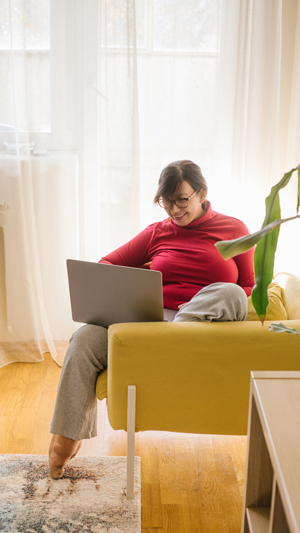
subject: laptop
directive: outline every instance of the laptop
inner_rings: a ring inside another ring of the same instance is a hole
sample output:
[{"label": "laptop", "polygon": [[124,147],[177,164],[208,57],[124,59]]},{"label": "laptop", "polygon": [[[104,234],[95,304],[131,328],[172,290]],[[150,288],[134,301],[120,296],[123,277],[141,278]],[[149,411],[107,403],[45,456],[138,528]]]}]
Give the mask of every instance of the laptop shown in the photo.
[{"label": "laptop", "polygon": [[72,316],[75,322],[99,325],[107,327],[113,323],[131,322],[172,321],[177,311],[169,309],[164,310],[163,305],[162,278],[161,272],[147,269],[135,268],[68,259],[67,266]]}]

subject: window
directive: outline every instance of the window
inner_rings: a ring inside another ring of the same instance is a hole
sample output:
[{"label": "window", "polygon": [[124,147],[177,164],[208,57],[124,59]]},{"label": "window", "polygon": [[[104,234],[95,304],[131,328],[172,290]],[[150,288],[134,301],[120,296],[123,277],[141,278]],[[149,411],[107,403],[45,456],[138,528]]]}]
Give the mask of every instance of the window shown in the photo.
[{"label": "window", "polygon": [[215,53],[219,51],[219,40],[221,13],[221,0],[188,0],[188,3],[171,0],[135,0],[135,12],[133,12],[133,1],[129,0],[129,5],[132,5],[131,17],[128,16],[128,0],[104,0],[102,4],[102,45],[111,48],[128,48],[128,39],[132,38],[133,32],[129,30],[133,25],[133,17],[136,21],[136,43],[139,50],[144,50],[160,52],[166,51],[208,53]]},{"label": "window", "polygon": [[153,49],[157,51],[170,51],[174,50],[183,52],[216,53],[219,48],[219,28],[221,16],[221,0],[189,0],[188,9],[185,2],[175,2],[172,0],[154,0],[154,24]]},{"label": "window", "polygon": [[51,132],[50,51],[50,0],[0,0],[0,131],[24,131],[46,133]]}]

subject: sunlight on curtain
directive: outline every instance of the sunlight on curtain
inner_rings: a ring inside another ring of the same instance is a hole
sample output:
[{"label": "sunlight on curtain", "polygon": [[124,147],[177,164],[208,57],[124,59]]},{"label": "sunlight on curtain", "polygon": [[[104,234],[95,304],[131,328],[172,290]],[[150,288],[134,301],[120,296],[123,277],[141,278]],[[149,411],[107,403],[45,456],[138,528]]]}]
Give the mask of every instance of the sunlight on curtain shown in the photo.
[{"label": "sunlight on curtain", "polygon": [[298,1],[298,6],[296,19],[295,42],[294,52],[292,57],[293,61],[292,66],[292,83],[291,102],[289,120],[288,145],[287,158],[287,163],[291,168],[299,164],[300,156],[300,102],[299,96],[300,92],[300,4]]},{"label": "sunlight on curtain", "polygon": [[185,158],[197,161],[203,168],[203,172],[208,169],[212,151],[213,141],[212,117],[214,108],[219,51],[221,6],[221,0],[190,0],[184,5],[178,1],[170,0],[150,1],[142,0],[128,3],[131,7],[127,10],[125,1],[101,2],[101,35],[100,90],[107,100],[100,96],[101,108],[101,185],[102,190],[101,223],[103,230],[100,241],[100,256],[127,241],[136,233],[157,219],[165,217],[165,213],[152,204],[159,176],[163,167],[172,161]]},{"label": "sunlight on curtain", "polygon": [[[43,83],[49,82],[49,65],[47,65],[47,50],[49,50],[49,34],[46,27],[41,27],[40,22],[45,20],[45,6],[38,7],[36,2],[2,1],[0,5],[1,27],[0,49],[1,73],[1,130],[4,141],[5,151],[0,154],[0,202],[2,208],[1,270],[5,283],[2,278],[1,313],[0,366],[15,361],[42,361],[42,349],[47,347],[56,358],[56,352],[50,330],[44,301],[38,244],[37,223],[35,200],[35,185],[30,154],[31,146],[29,132],[42,125],[47,114],[47,99],[44,100],[45,110],[42,105],[38,111],[34,101],[40,96],[37,90],[37,83],[39,76],[41,81],[39,89],[43,91]],[[46,346],[42,344],[46,339]]]},{"label": "sunlight on curtain", "polygon": [[[270,189],[297,160],[299,153],[299,12],[297,25],[297,0],[284,3],[279,0],[147,0],[0,0],[0,325],[2,364],[11,363],[11,346],[19,344],[17,360],[22,360],[28,343],[36,342],[36,360],[41,360],[45,342],[55,358],[55,340],[67,339],[78,326],[71,319],[65,260],[71,258],[95,261],[127,241],[149,224],[165,217],[164,212],[152,203],[161,169],[173,160],[191,159],[200,165],[208,182],[209,198],[215,210],[243,219],[252,231],[260,228],[264,215],[264,199]],[[290,230],[284,238],[285,249],[278,248],[278,268],[296,273],[300,263],[295,254],[291,259],[288,253],[293,237]],[[20,145],[35,142],[34,149],[22,155]],[[5,142],[15,143],[17,154],[8,154]],[[285,191],[286,204],[294,202],[295,192]]]},{"label": "sunlight on curtain", "polygon": [[[223,2],[221,47],[213,165],[210,175],[213,185],[214,208],[244,220],[251,232],[260,229],[265,215],[265,197],[270,194],[271,187],[281,179],[284,174],[300,162],[299,128],[300,124],[299,105],[299,75],[300,71],[299,56],[299,6],[297,30],[295,25],[298,1],[265,0],[261,2],[254,0],[228,0]],[[300,276],[300,257],[298,249],[294,246],[299,230],[299,220],[282,226],[275,260],[275,272],[285,270]],[[295,216],[297,179],[295,174],[285,191],[281,192],[282,217]]]},{"label": "sunlight on curtain", "polygon": [[282,27],[282,15],[281,0],[265,0],[261,2],[250,0],[243,2],[236,0],[227,0],[223,5],[223,18],[222,35],[216,123],[216,137],[212,176],[218,182],[217,201],[218,210],[224,210],[224,197],[227,202],[227,213],[242,218],[253,231],[259,228],[264,218],[263,202],[271,187],[281,176],[282,168],[278,171],[277,151],[278,145],[280,82]]},{"label": "sunlight on curtain", "polygon": [[[300,91],[300,2],[294,2],[294,10],[286,21],[286,26],[285,30],[288,34],[294,36],[294,46],[286,49],[285,66],[290,84],[288,96],[285,97],[285,113],[286,117],[285,128],[282,127],[283,132],[281,136],[279,146],[285,146],[285,171],[292,169],[300,164],[300,101],[299,97]],[[300,277],[300,250],[298,244],[300,228],[300,221],[296,220],[282,225],[276,254],[276,271],[290,271]],[[294,216],[296,212],[297,186],[298,177],[295,172],[288,186],[281,192],[282,210],[282,217]]]}]

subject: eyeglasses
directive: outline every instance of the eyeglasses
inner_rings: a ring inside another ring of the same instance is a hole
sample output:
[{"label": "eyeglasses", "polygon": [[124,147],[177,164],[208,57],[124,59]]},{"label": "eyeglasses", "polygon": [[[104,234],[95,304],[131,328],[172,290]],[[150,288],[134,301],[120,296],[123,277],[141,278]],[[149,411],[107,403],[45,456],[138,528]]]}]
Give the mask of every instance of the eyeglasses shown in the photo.
[{"label": "eyeglasses", "polygon": [[170,209],[173,204],[180,208],[186,208],[188,205],[188,201],[199,191],[196,191],[193,193],[187,198],[178,197],[173,200],[166,199],[162,198],[159,198],[158,203],[162,208],[166,209]]}]

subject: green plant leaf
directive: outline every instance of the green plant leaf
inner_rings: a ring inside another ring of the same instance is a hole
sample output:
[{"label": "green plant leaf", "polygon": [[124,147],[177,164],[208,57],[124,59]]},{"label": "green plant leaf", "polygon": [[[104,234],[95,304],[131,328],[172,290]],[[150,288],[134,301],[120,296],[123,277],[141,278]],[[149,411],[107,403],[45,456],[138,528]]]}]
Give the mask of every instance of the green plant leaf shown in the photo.
[{"label": "green plant leaf", "polygon": [[267,313],[267,309],[269,302],[267,290],[273,278],[273,271],[275,255],[279,232],[279,227],[276,227],[272,232],[264,237],[257,245],[254,255],[254,261],[255,283],[251,295],[252,304],[258,316],[261,320],[263,322]]},{"label": "green plant leaf", "polygon": [[252,234],[241,237],[236,239],[216,242],[215,246],[225,260],[229,259],[233,257],[242,253],[246,252],[258,243],[263,237],[269,233],[275,228],[283,223],[300,217],[300,214],[289,218],[276,220],[265,226],[260,230]]},{"label": "green plant leaf", "polygon": [[[263,237],[257,245],[254,256],[255,285],[251,294],[252,303],[259,318],[263,322],[265,318],[269,301],[267,290],[273,278],[273,273],[275,257],[280,226],[275,226],[274,230]],[[274,221],[280,218],[281,212],[280,208],[279,191],[285,187],[289,182],[293,172],[300,167],[297,167],[284,174],[283,178],[274,186],[271,189],[270,195],[265,199],[266,209],[266,214],[262,228],[268,225]]]},{"label": "green plant leaf", "polygon": [[291,334],[296,334],[300,335],[300,332],[293,328],[287,326],[281,323],[273,323],[269,325],[269,330],[273,332],[285,332]]},{"label": "green plant leaf", "polygon": [[285,219],[280,219],[281,214],[279,196],[279,191],[288,184],[294,171],[298,169],[298,185],[297,212],[300,205],[300,164],[299,166],[284,174],[283,178],[274,186],[271,189],[270,195],[265,199],[266,211],[266,215],[261,230],[253,234],[229,241],[222,241],[215,243],[215,245],[225,260],[245,252],[257,244],[254,256],[255,286],[252,291],[252,302],[258,316],[263,322],[266,315],[268,303],[268,298],[267,289],[273,278],[273,274],[275,255],[279,233],[280,225],[283,223],[300,217],[299,215]]}]

